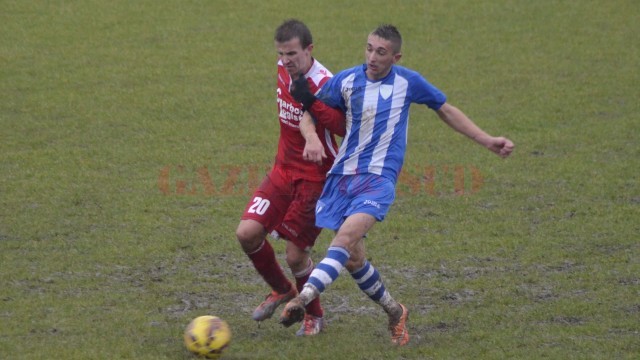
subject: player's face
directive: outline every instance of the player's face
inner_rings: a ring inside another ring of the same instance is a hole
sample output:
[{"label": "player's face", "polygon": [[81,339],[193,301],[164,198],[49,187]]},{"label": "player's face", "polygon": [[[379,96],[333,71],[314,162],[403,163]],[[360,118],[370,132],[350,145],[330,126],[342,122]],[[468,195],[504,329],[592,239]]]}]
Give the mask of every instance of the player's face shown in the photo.
[{"label": "player's face", "polygon": [[285,42],[276,42],[275,44],[279,60],[281,60],[289,74],[295,77],[301,73],[305,73],[311,68],[311,52],[314,44],[309,45],[306,49],[302,48],[299,38],[294,38]]},{"label": "player's face", "polygon": [[379,37],[375,35],[369,35],[365,52],[365,55],[367,67],[366,74],[372,80],[378,80],[383,78],[390,72],[391,66],[397,62],[401,57],[401,53],[395,53],[391,41]]}]

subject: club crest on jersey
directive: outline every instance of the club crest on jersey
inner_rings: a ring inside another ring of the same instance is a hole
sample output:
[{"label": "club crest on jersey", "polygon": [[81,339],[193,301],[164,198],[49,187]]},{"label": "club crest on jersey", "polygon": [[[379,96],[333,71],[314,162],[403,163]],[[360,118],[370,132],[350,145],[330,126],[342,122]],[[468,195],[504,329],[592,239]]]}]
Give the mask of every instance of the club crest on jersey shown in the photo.
[{"label": "club crest on jersey", "polygon": [[388,99],[390,95],[391,95],[393,90],[393,86],[391,85],[381,85],[380,88],[380,94],[384,100]]}]

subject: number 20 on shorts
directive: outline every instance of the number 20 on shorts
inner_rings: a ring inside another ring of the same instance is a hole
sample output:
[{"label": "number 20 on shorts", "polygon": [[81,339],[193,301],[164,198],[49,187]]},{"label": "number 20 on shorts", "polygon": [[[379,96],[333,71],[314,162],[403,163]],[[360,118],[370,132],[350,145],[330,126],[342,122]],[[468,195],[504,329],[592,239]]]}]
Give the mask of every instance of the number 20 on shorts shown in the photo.
[{"label": "number 20 on shorts", "polygon": [[263,215],[266,211],[270,205],[270,200],[259,197],[256,197],[252,200],[253,202],[248,211],[250,213],[255,213],[259,215]]}]

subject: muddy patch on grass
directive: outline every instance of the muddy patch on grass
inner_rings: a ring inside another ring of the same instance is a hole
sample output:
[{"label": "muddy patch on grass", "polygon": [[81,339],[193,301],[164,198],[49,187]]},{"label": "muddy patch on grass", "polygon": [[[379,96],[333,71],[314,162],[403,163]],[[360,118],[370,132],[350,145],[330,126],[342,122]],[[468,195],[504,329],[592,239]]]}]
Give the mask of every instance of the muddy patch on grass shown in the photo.
[{"label": "muddy patch on grass", "polygon": [[555,316],[551,318],[550,322],[552,323],[564,325],[570,325],[572,326],[577,325],[581,325],[585,323],[585,320],[581,318],[577,317],[569,316]]},{"label": "muddy patch on grass", "polygon": [[570,273],[583,271],[587,268],[582,264],[567,260],[566,260],[561,263],[552,265],[540,264],[536,265],[536,269],[541,272],[546,273]]},{"label": "muddy patch on grass", "polygon": [[551,286],[530,284],[522,284],[517,287],[517,293],[523,295],[532,300],[536,302],[541,302],[553,300],[557,299],[559,297]]},{"label": "muddy patch on grass", "polygon": [[464,289],[458,292],[448,293],[440,297],[442,301],[443,300],[450,304],[458,304],[471,301],[475,298],[476,294],[475,290],[468,289]]},{"label": "muddy patch on grass", "polygon": [[454,333],[458,333],[467,331],[466,324],[455,321],[446,322],[440,321],[433,324],[419,325],[409,323],[409,329],[411,338],[410,343],[411,346],[429,345],[432,338],[439,337],[439,334]]},{"label": "muddy patch on grass", "polygon": [[622,278],[618,280],[618,283],[621,285],[629,286],[636,285],[640,285],[640,278],[634,277],[630,278]]},{"label": "muddy patch on grass", "polygon": [[444,322],[440,321],[440,322],[426,328],[431,332],[457,332],[464,327],[458,322]]},{"label": "muddy patch on grass", "polygon": [[204,292],[183,292],[175,294],[177,300],[176,304],[170,306],[163,310],[170,318],[181,319],[187,315],[194,312],[199,313],[209,313],[216,314],[220,313],[231,314],[239,314],[246,313],[250,314],[253,310],[255,300],[255,296],[236,292],[222,293],[216,293],[209,291]]},{"label": "muddy patch on grass", "polygon": [[636,304],[624,308],[623,310],[626,314],[634,316],[638,316],[636,315],[640,314],[640,304]]}]

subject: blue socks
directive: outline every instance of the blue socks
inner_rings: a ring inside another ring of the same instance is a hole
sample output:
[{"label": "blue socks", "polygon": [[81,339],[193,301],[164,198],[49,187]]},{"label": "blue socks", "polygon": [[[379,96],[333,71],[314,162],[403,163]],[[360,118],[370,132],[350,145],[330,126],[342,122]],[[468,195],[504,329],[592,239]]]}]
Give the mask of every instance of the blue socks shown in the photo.
[{"label": "blue socks", "polygon": [[345,249],[341,247],[329,247],[326,257],[320,262],[312,272],[307,283],[313,285],[319,293],[322,293],[330,284],[336,280],[350,256],[349,252]]},{"label": "blue socks", "polygon": [[[326,257],[320,262],[312,272],[308,280],[300,294],[300,298],[307,304],[322,293],[327,287],[337,279],[340,273],[350,256],[349,252],[345,249],[341,247],[329,247]],[[351,273],[351,275],[358,285],[361,290],[371,299],[382,306],[386,312],[390,311],[396,303],[386,289],[381,279],[380,273],[366,260],[363,267]]]},{"label": "blue socks", "polygon": [[384,285],[381,280],[379,272],[366,260],[364,266],[360,269],[350,274],[358,285],[360,289],[370,297],[374,302],[379,302],[385,293],[386,290]]}]

